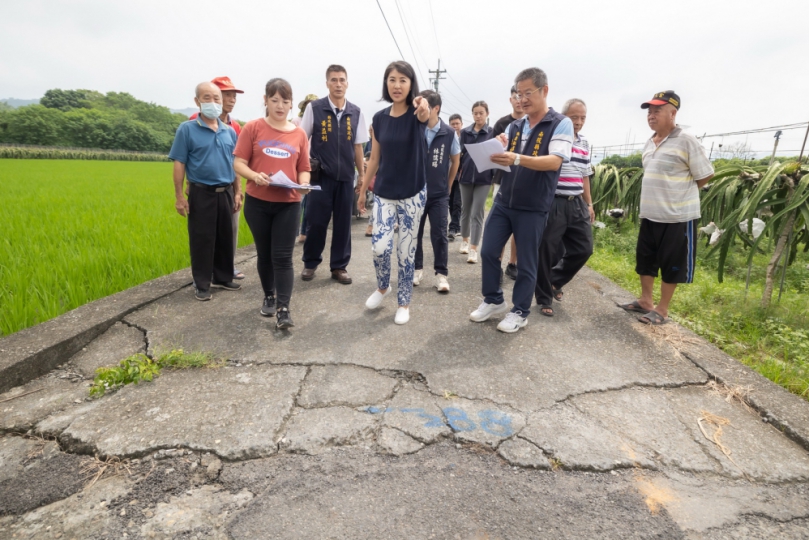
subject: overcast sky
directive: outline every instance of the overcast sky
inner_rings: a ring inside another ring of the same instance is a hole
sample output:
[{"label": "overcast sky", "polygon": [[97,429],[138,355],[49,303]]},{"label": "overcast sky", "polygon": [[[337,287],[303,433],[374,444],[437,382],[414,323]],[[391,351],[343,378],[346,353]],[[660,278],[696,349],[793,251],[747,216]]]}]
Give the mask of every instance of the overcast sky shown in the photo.
[{"label": "overcast sky", "polygon": [[[807,65],[809,38],[804,22],[809,9],[803,0],[711,0],[670,2],[581,0],[575,1],[397,0],[379,0],[406,60],[419,67],[421,88],[427,87],[427,69],[434,69],[440,55],[451,78],[440,82],[446,113],[460,112],[468,123],[472,101],[482,99],[490,104],[491,122],[509,112],[508,95],[515,75],[524,67],[539,66],[549,75],[549,103],[558,109],[571,96],[586,100],[589,120],[583,131],[596,146],[642,141],[651,135],[639,104],[660,90],[675,89],[684,103],[677,120],[697,136],[809,121],[809,72]],[[264,83],[275,76],[290,80],[296,102],[309,93],[325,96],[325,68],[333,62],[346,66],[349,77],[348,99],[362,107],[368,116],[386,105],[379,101],[385,65],[401,58],[375,0],[209,1],[27,0],[3,3],[0,24],[0,98],[39,98],[49,88],[127,91],[138,98],[174,108],[193,107],[193,88],[200,81],[227,74],[244,92],[236,105],[235,116],[246,121],[262,114],[261,99]],[[778,148],[797,155],[805,130],[786,130]],[[773,133],[748,136],[753,150],[772,150]],[[745,137],[706,139],[704,145],[743,141]]]}]

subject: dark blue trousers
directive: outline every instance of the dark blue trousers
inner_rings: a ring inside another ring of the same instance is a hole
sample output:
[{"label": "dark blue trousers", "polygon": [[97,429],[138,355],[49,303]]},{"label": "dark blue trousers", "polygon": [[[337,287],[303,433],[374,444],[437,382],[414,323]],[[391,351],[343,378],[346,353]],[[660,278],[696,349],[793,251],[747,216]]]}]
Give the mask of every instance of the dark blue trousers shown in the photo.
[{"label": "dark blue trousers", "polygon": [[429,195],[420,221],[415,259],[415,270],[423,269],[423,236],[425,223],[428,216],[430,221],[430,238],[434,254],[434,269],[436,274],[448,275],[448,241],[446,232],[448,219],[449,197],[445,195],[431,200]]},{"label": "dark blue trousers", "polygon": [[482,262],[482,292],[487,303],[499,304],[504,301],[503,291],[500,286],[501,263],[500,258],[502,250],[513,233],[518,254],[517,267],[518,271],[512,294],[513,312],[520,312],[525,317],[529,315],[535,288],[537,275],[539,246],[547,218],[547,212],[535,212],[511,209],[495,202],[485,224],[480,254]]},{"label": "dark blue trousers", "polygon": [[321,173],[321,190],[311,192],[307,195],[306,210],[306,218],[308,226],[307,234],[303,249],[303,260],[305,268],[317,268],[322,261],[322,255],[325,245],[329,221],[333,221],[330,260],[330,270],[345,269],[349,263],[351,254],[351,220],[354,190],[352,182],[341,182],[325,177]]},{"label": "dark blue trousers", "polygon": [[457,177],[452,186],[449,200],[450,212],[451,216],[450,217],[449,232],[453,232],[460,235],[460,223],[462,211],[462,203],[458,179]]},{"label": "dark blue trousers", "polygon": [[302,197],[301,204],[301,210],[302,208],[301,215],[302,215],[300,225],[300,230],[299,235],[306,235],[308,230],[308,224],[306,214],[306,207],[308,195]]}]

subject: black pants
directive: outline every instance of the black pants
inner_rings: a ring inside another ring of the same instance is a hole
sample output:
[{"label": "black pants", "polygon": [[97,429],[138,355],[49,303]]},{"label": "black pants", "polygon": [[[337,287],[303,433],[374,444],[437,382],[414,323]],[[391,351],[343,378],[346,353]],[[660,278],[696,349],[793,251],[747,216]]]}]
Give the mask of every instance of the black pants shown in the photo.
[{"label": "black pants", "polygon": [[305,267],[311,269],[316,268],[322,261],[322,256],[325,245],[329,221],[333,221],[330,260],[330,270],[344,269],[348,266],[351,254],[351,221],[354,193],[354,189],[351,182],[338,181],[325,177],[321,173],[320,190],[310,192],[307,196],[307,220],[308,228],[306,240],[304,244],[302,259]]},{"label": "black pants", "polygon": [[593,250],[592,228],[587,207],[582,198],[578,196],[572,199],[555,196],[551,207],[539,250],[537,278],[535,293],[537,304],[550,306],[552,302],[552,288],[560,289],[569,282],[584,265],[592,254]]},{"label": "black pants", "polygon": [[212,276],[216,282],[230,282],[233,278],[234,269],[233,262],[234,247],[233,230],[233,212],[234,202],[232,186],[221,192],[209,191],[205,185],[190,183],[188,201],[189,206],[188,227],[192,275],[196,287],[200,290],[209,290]]},{"label": "black pants", "polygon": [[428,215],[430,222],[430,238],[434,254],[434,269],[436,274],[448,275],[448,240],[446,236],[448,216],[448,197],[445,195],[435,199],[428,198],[420,221],[415,259],[415,270],[423,269],[423,238],[424,228]]},{"label": "black pants", "polygon": [[257,269],[265,296],[276,295],[278,307],[289,306],[294,280],[294,274],[292,257],[300,215],[301,204],[299,202],[291,203],[269,202],[247,195],[244,210],[245,218],[254,238],[257,254]]},{"label": "black pants", "polygon": [[456,179],[451,188],[449,201],[450,221],[448,231],[459,234],[461,229],[460,224],[462,209],[462,202],[458,180]]}]

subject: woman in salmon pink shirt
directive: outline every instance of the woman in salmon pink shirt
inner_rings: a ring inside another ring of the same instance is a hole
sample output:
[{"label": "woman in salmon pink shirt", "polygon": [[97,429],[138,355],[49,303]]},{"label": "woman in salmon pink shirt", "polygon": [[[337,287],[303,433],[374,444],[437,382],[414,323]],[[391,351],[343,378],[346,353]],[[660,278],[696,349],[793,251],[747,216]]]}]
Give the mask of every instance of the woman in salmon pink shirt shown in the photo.
[{"label": "woman in salmon pink shirt", "polygon": [[276,328],[284,329],[294,326],[289,311],[294,275],[292,258],[301,210],[301,196],[309,192],[305,189],[292,189],[270,186],[271,176],[281,171],[292,181],[304,186],[310,183],[309,144],[305,132],[287,120],[292,106],[292,88],[284,79],[274,78],[266,84],[264,100],[268,113],[266,117],[248,122],[243,128],[234,152],[234,171],[247,180],[244,214],[254,238],[257,252],[257,269],[265,296],[260,314],[269,317],[277,315]]}]

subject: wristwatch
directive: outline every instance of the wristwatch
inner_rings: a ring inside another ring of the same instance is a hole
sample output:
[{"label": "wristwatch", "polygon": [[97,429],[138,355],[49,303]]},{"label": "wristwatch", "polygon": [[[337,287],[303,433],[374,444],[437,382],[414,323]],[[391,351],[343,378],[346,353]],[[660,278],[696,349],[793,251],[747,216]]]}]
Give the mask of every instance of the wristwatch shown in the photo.
[{"label": "wristwatch", "polygon": [[519,166],[520,164],[520,159],[521,155],[517,153],[514,163],[515,166]]}]

